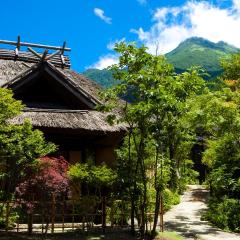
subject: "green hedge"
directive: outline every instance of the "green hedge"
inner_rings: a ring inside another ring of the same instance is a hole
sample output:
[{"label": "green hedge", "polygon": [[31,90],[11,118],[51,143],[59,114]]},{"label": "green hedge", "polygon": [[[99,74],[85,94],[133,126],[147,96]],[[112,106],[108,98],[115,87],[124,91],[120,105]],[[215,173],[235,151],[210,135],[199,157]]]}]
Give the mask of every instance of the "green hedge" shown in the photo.
[{"label": "green hedge", "polygon": [[227,230],[238,232],[240,232],[240,200],[235,199],[223,198],[221,201],[216,199],[211,199],[209,202],[209,209],[205,216],[205,218],[217,226],[222,229]]}]

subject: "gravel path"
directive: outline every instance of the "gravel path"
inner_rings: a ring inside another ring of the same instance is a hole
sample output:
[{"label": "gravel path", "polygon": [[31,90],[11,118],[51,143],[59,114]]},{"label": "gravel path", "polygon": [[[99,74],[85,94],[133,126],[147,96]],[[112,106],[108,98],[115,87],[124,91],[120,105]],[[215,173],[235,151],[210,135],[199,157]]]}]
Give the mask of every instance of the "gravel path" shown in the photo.
[{"label": "gravel path", "polygon": [[164,215],[165,229],[170,231],[174,231],[178,233],[184,237],[189,240],[197,239],[204,240],[240,240],[240,235],[238,234],[228,233],[211,226],[208,221],[201,221],[201,215],[207,208],[206,203],[209,193],[203,186],[197,185],[189,185],[187,190],[181,198],[181,202]]}]

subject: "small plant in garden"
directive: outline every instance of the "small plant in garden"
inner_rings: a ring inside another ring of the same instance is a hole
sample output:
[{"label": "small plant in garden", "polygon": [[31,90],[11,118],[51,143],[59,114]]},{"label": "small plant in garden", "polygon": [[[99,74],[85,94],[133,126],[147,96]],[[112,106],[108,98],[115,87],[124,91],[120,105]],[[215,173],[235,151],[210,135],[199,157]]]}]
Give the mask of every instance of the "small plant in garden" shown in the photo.
[{"label": "small plant in garden", "polygon": [[[77,163],[77,164],[70,166],[68,173],[71,183],[76,193],[77,191],[80,195],[80,191],[79,188],[81,188],[83,184],[87,192],[85,193],[88,195],[95,195],[100,197],[105,189],[110,188],[114,184],[117,177],[116,173],[110,168],[105,165],[105,164],[97,166],[91,165],[93,164],[85,163],[86,164]],[[94,190],[91,193],[90,190]]]},{"label": "small plant in garden", "polygon": [[67,195],[69,191],[69,182],[67,174],[68,168],[68,162],[62,157],[57,158],[55,157],[43,157],[39,159],[39,160],[37,165],[35,169],[29,168],[25,181],[21,182],[16,188],[15,194],[17,198],[23,199],[30,211],[31,210],[32,204],[32,200],[36,199],[45,201],[50,200],[53,194],[56,198],[60,198]]}]

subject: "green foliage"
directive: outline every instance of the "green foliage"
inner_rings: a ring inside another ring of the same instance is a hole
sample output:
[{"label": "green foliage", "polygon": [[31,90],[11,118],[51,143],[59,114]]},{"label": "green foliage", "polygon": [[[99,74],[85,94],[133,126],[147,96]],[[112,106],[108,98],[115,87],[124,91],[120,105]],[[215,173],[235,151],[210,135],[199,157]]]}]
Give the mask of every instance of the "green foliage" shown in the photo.
[{"label": "green foliage", "polygon": [[235,80],[239,81],[240,79],[240,53],[235,53],[237,54],[233,54],[230,59],[226,60],[223,60],[221,63],[221,65],[224,70],[222,77],[223,79],[228,80]]},{"label": "green foliage", "polygon": [[5,125],[7,124],[7,120],[19,114],[22,109],[22,106],[20,101],[17,101],[13,99],[13,95],[11,91],[12,90],[4,89],[0,89],[0,125]]},{"label": "green foliage", "polygon": [[102,166],[93,166],[91,170],[92,178],[92,180],[93,184],[103,186],[111,186],[115,182],[116,178],[117,177],[115,171],[105,165],[100,165]]},{"label": "green foliage", "polygon": [[86,183],[90,181],[90,179],[89,166],[86,164],[82,164],[78,163],[74,165],[71,165],[68,172],[68,174],[69,176],[72,181],[86,182]]},{"label": "green foliage", "polygon": [[14,117],[19,114],[22,107],[21,102],[13,99],[12,97],[12,93],[10,90],[2,89],[0,87],[0,181],[4,182],[5,188],[1,189],[0,196],[6,199],[6,198],[11,199],[18,183],[25,177],[27,169],[37,167],[37,159],[42,156],[44,156],[56,150],[55,144],[48,143],[46,142],[42,133],[38,130],[33,130],[32,126],[29,121],[25,121],[22,125],[14,125],[10,123],[10,119]]},{"label": "green foliage", "polygon": [[220,201],[217,199],[212,199],[209,203],[209,209],[205,216],[204,215],[205,218],[213,223],[220,228],[227,230],[238,232],[240,232],[240,204],[239,200],[235,199],[234,199],[225,198]]},{"label": "green foliage", "polygon": [[[118,173],[119,185],[124,193],[123,195],[130,195],[132,207],[132,209],[139,209],[141,213],[141,230],[145,229],[146,212],[150,208],[148,203],[152,201],[150,188],[155,188],[155,214],[158,214],[159,203],[161,194],[166,187],[176,190],[179,188],[179,181],[182,164],[182,160],[186,159],[188,153],[181,153],[182,147],[189,148],[190,137],[187,129],[183,123],[182,118],[188,109],[186,105],[187,99],[191,98],[202,92],[204,84],[204,80],[200,77],[200,70],[197,68],[190,69],[186,72],[179,74],[175,74],[171,65],[166,60],[163,56],[154,56],[148,53],[146,48],[142,46],[138,48],[133,44],[117,43],[115,49],[120,55],[118,64],[112,66],[111,70],[115,79],[119,79],[119,84],[108,90],[103,94],[104,99],[108,104],[106,108],[108,111],[113,107],[117,107],[122,114],[117,116],[115,115],[111,116],[111,120],[123,121],[129,125],[129,134],[126,138],[123,147],[118,153],[119,159]],[[118,96],[124,96],[131,91],[131,103],[119,104]],[[156,226],[156,216],[153,224]]]},{"label": "green foliage", "polygon": [[162,233],[158,233],[157,237],[154,239],[159,240],[183,240],[183,238],[176,233],[172,232],[164,232]]},{"label": "green foliage", "polygon": [[[7,204],[5,203],[0,203],[0,229],[2,228],[6,228],[7,226],[6,220],[7,208]],[[19,217],[19,215],[17,211],[11,207],[9,207],[8,210],[8,215],[9,213],[8,220],[8,226],[9,228],[13,227],[16,221]]]},{"label": "green foliage", "polygon": [[104,165],[97,166],[86,164],[77,163],[77,164],[70,166],[68,173],[69,176],[71,180],[74,184],[81,185],[81,183],[84,183],[90,186],[98,188],[107,187],[109,187],[113,185],[117,177],[115,171],[110,168],[103,164]]},{"label": "green foliage", "polygon": [[129,201],[123,200],[113,200],[112,202],[108,203],[109,205],[107,208],[107,222],[111,222],[111,224],[124,225],[126,225],[127,224],[129,219],[130,219],[130,205]]},{"label": "green foliage", "polygon": [[229,61],[223,61],[222,65],[225,70],[220,79],[225,85],[217,91],[212,92],[205,89],[202,94],[188,101],[189,110],[185,117],[185,124],[189,124],[189,128],[195,131],[196,135],[201,136],[203,140],[204,151],[202,160],[208,167],[209,172],[207,181],[209,184],[213,198],[209,204],[210,208],[207,214],[208,218],[219,227],[233,231],[239,231],[239,217],[240,179],[240,163],[239,159],[240,153],[239,147],[240,123],[240,112],[239,108],[240,102],[240,93],[238,89],[239,83],[239,54],[234,54]]},{"label": "green foliage", "polygon": [[170,190],[169,189],[165,189],[163,192],[163,201],[164,211],[166,211],[170,210],[172,206],[180,203],[180,197],[178,193],[177,192],[173,192]]}]

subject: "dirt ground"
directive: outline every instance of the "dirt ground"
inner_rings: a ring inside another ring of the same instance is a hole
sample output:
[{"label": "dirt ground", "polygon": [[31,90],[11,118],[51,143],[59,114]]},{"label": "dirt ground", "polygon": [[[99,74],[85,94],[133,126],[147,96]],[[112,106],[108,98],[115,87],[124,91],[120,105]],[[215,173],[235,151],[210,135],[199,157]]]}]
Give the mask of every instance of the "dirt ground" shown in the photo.
[{"label": "dirt ground", "polygon": [[76,239],[83,240],[134,240],[138,239],[134,237],[129,234],[129,233],[120,231],[122,232],[110,232],[105,234],[105,235],[101,233],[87,233],[85,234],[76,232],[70,233],[56,233],[53,235],[48,235],[45,237],[41,235],[34,235],[30,236],[25,234],[20,234],[8,233],[10,234],[2,233],[0,231],[0,240],[51,240],[78,240]]}]

